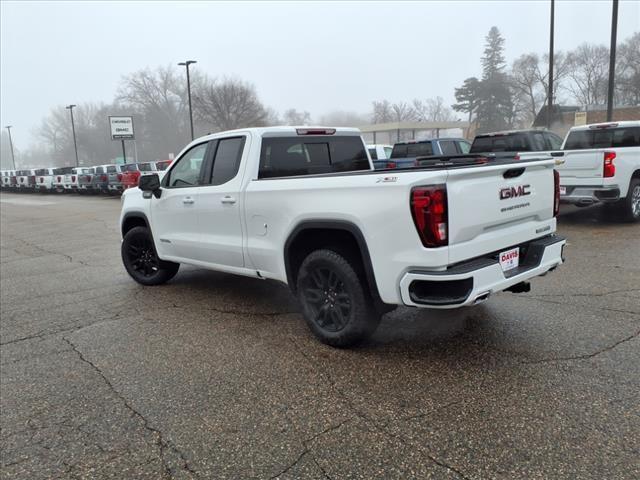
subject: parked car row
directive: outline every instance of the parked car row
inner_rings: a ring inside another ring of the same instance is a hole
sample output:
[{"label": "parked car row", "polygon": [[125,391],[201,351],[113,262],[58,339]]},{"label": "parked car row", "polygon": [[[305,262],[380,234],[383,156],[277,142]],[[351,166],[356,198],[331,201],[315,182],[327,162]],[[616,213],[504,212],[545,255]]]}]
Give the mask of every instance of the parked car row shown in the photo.
[{"label": "parked car row", "polygon": [[110,164],[91,167],[66,167],[0,171],[1,185],[3,190],[26,192],[59,193],[74,192],[81,194],[96,194],[100,193],[114,195],[121,194],[124,190],[137,186],[141,176],[151,173],[159,173],[165,171],[172,161],[170,160],[126,164]]},{"label": "parked car row", "polygon": [[576,126],[570,129],[564,140],[552,132],[541,130],[519,130],[478,134],[471,144],[464,139],[446,138],[395,143],[388,156],[381,156],[389,152],[389,146],[369,145],[368,150],[376,169],[393,169],[419,167],[442,161],[442,156],[456,156],[468,154],[483,155],[496,159],[511,158],[522,161],[542,156],[555,157],[558,161],[557,171],[560,175],[560,202],[582,207],[598,203],[605,203],[616,208],[628,221],[640,221],[640,120],[635,120]]}]

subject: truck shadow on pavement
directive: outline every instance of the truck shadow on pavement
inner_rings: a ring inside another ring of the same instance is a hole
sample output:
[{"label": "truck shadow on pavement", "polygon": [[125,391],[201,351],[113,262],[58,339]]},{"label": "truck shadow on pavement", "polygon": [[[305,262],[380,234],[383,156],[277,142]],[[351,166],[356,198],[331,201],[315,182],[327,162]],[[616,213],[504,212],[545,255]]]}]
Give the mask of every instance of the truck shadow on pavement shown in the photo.
[{"label": "truck shadow on pavement", "polygon": [[[313,339],[303,319],[297,302],[287,286],[275,281],[256,279],[200,269],[185,267],[166,288],[145,289],[144,301],[151,309],[164,308],[179,308],[208,323],[210,314],[227,314],[232,321],[245,325],[250,324],[254,335],[265,337],[276,337],[284,332],[305,341]],[[439,311],[401,307],[383,316],[379,328],[371,339],[353,348],[360,350],[406,350],[444,348],[453,340],[464,351],[475,343],[474,337],[484,329],[481,325],[487,316],[483,306],[473,308],[474,316],[470,315],[471,310]],[[466,340],[470,340],[469,345],[465,346]]]}]

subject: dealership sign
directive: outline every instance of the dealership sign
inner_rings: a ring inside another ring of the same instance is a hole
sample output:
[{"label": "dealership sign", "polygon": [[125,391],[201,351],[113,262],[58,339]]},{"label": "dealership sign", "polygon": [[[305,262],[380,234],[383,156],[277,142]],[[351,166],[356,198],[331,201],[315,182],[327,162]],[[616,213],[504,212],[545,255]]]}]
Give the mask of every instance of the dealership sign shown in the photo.
[{"label": "dealership sign", "polygon": [[130,116],[109,116],[109,120],[112,140],[117,140],[134,139],[134,133],[133,118]]}]

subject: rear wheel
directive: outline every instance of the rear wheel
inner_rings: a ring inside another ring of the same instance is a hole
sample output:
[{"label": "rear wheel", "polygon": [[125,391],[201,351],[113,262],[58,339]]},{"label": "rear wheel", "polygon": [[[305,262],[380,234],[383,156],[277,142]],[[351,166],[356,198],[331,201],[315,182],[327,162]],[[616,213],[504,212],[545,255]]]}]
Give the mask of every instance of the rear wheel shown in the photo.
[{"label": "rear wheel", "polygon": [[303,315],[311,331],[321,342],[336,347],[348,347],[366,339],[377,329],[381,316],[374,308],[365,284],[357,272],[357,265],[353,265],[348,259],[331,250],[324,249],[311,252],[300,265],[297,281],[297,295],[303,311]]},{"label": "rear wheel", "polygon": [[131,229],[125,235],[121,247],[121,254],[124,266],[130,276],[138,283],[149,286],[162,284],[167,282],[177,274],[180,265],[172,262],[163,261],[158,258],[149,228],[140,226]]},{"label": "rear wheel", "polygon": [[616,205],[620,214],[621,214],[624,220],[632,222],[640,222],[640,178],[632,178],[626,197],[620,200]]}]

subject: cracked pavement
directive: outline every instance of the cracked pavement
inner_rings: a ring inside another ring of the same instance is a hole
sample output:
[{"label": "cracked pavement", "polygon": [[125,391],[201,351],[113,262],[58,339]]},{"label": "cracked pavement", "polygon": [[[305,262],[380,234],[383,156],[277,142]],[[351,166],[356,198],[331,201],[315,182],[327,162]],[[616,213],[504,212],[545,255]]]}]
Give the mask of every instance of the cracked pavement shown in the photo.
[{"label": "cracked pavement", "polygon": [[568,237],[567,264],[548,276],[534,280],[530,294],[499,294],[477,307],[454,312],[433,312],[401,308],[385,316],[371,341],[353,350],[335,350],[317,343],[308,332],[285,286],[185,266],[170,284],[145,289],[129,279],[120,264],[117,220],[120,204],[117,198],[43,195],[40,202],[26,201],[35,195],[1,194],[0,199],[0,478],[300,479],[382,478],[487,479],[537,478],[634,479],[640,476],[640,226],[612,223],[601,208],[564,210],[558,230]]}]

